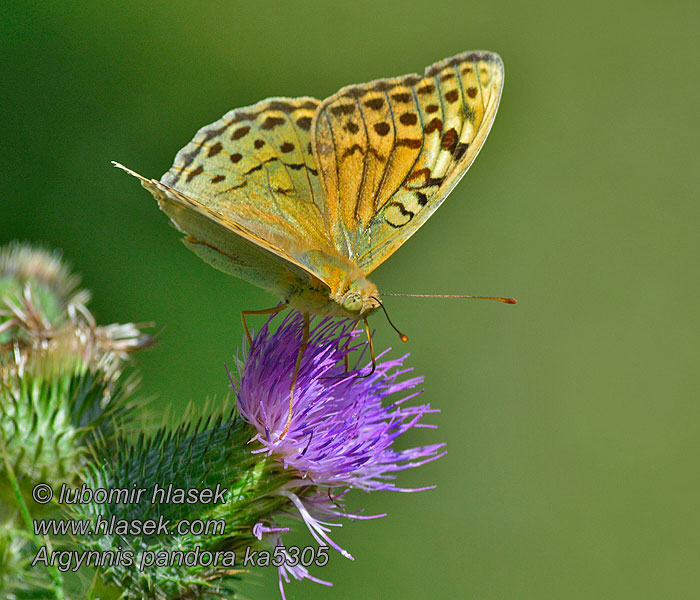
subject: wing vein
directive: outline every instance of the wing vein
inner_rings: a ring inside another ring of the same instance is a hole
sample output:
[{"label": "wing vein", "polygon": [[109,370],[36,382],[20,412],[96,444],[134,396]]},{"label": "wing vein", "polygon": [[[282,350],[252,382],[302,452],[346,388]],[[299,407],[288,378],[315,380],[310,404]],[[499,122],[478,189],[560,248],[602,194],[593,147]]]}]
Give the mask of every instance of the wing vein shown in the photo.
[{"label": "wing vein", "polygon": [[[296,124],[292,121],[291,114],[286,114],[286,117],[291,126],[298,144],[299,152],[303,163],[306,167],[306,161],[304,154],[305,149],[302,141],[299,134]],[[304,168],[306,178],[312,203],[318,207],[314,193],[313,188],[309,174],[308,169]],[[301,198],[304,196],[300,195],[298,196]]]},{"label": "wing vein", "polygon": [[[354,215],[356,223],[359,219],[358,211],[366,182],[367,161],[370,154],[371,141],[369,136],[369,132],[367,126],[367,122],[358,97],[355,101],[360,113],[360,117],[364,128],[367,141],[367,147],[363,155],[363,165],[362,174],[355,201]],[[354,258],[351,248],[350,251],[350,258]]]},{"label": "wing vein", "polygon": [[[335,138],[335,132],[334,132],[327,108],[325,108],[324,113],[331,135],[331,141],[333,145],[333,155],[336,168],[336,206],[338,218],[337,223],[341,230],[345,241],[347,255],[349,255],[351,246],[349,238],[343,222],[342,216],[340,190],[340,169],[339,160]],[[329,222],[328,227],[329,234],[331,239],[334,239],[334,232],[331,230]]]}]

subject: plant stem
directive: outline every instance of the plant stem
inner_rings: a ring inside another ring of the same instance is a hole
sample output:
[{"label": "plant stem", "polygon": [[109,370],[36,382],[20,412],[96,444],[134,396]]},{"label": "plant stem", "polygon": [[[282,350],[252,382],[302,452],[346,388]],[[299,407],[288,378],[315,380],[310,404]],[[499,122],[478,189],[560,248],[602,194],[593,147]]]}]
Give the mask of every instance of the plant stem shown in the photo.
[{"label": "plant stem", "polygon": [[[32,519],[21,492],[20,487],[8,455],[4,440],[0,437],[0,445],[7,474],[18,504],[20,513],[24,522],[30,538],[34,544],[37,551],[42,546],[42,540],[35,534]],[[55,584],[52,590],[57,600],[66,600],[63,591],[63,582],[61,574],[55,566],[47,567]],[[51,542],[47,539],[45,540],[48,551],[52,554]]]}]

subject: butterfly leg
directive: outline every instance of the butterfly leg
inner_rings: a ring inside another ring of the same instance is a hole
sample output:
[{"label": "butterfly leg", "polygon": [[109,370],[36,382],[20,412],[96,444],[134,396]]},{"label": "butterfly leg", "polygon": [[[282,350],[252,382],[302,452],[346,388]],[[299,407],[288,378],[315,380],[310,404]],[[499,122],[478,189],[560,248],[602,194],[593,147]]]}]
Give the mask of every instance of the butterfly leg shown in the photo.
[{"label": "butterfly leg", "polygon": [[250,332],[246,322],[246,315],[255,315],[274,314],[283,310],[287,308],[287,304],[282,304],[275,307],[267,309],[250,311],[242,311],[241,315],[242,319],[243,326],[249,345],[253,344]]},{"label": "butterfly leg", "polygon": [[343,351],[345,353],[344,360],[344,374],[348,373],[350,369],[349,364],[349,355],[352,338],[353,337],[349,336],[344,346]]},{"label": "butterfly leg", "polygon": [[290,427],[294,400],[294,393],[303,354],[307,346],[310,332],[310,318],[308,313],[304,313],[304,322],[301,345],[300,345],[294,370],[290,391],[289,411],[285,427],[279,439],[283,439],[286,435]]},{"label": "butterfly leg", "polygon": [[369,347],[370,355],[372,363],[372,370],[367,374],[360,377],[369,377],[375,372],[376,368],[376,361],[374,352],[372,336],[368,322],[366,318],[363,319]]}]

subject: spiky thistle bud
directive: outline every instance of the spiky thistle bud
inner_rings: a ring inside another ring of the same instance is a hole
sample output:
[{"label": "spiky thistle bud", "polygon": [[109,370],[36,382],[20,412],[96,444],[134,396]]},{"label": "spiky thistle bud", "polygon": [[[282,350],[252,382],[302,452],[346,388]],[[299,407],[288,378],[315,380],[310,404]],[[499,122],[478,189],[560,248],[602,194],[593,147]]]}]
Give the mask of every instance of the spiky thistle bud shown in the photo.
[{"label": "spiky thistle bud", "polygon": [[0,250],[0,416],[0,435],[19,481],[30,485],[40,481],[55,485],[75,477],[87,437],[97,428],[107,434],[115,415],[129,408],[122,400],[124,391],[134,388],[135,380],[121,377],[127,353],[152,343],[152,338],[144,335],[133,324],[98,326],[85,305],[90,293],[78,288],[79,278],[64,265],[58,255],[23,244],[13,243]]},{"label": "spiky thistle bud", "polygon": [[[29,529],[29,505],[34,516],[45,516],[56,509],[54,504],[41,506],[31,502],[31,491],[36,484],[45,483],[56,489],[62,484],[75,482],[84,463],[87,443],[96,436],[110,440],[116,420],[123,421],[130,408],[125,393],[133,390],[137,380],[123,375],[127,353],[152,343],[152,338],[143,334],[133,324],[98,326],[85,305],[90,296],[86,290],[78,289],[79,279],[61,260],[59,255],[26,244],[12,243],[0,250],[0,452],[0,516],[7,521],[7,531],[20,531],[22,524]],[[45,589],[36,597],[46,597],[46,589],[32,582],[42,579],[42,573],[25,569],[32,536],[27,531],[25,537],[12,535],[3,542],[6,554],[2,569],[19,571],[13,579],[25,586],[19,597],[31,597],[29,588]],[[48,587],[60,595],[58,577]],[[0,585],[2,593],[9,589]]]}]

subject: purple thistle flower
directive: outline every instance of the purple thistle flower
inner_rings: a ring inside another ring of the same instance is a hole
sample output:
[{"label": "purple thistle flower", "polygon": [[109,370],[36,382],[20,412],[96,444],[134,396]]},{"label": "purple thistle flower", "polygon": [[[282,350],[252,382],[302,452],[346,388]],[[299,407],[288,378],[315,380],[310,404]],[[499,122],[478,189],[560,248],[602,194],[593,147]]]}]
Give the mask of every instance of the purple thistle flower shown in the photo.
[{"label": "purple thistle flower", "polygon": [[[421,377],[399,379],[411,370],[402,367],[407,355],[397,359],[380,361],[385,352],[378,356],[375,372],[366,378],[361,376],[370,372],[371,365],[344,373],[345,359],[359,350],[363,354],[368,342],[357,340],[363,333],[353,330],[351,321],[322,320],[312,329],[301,363],[295,387],[292,420],[287,434],[280,440],[288,415],[291,381],[302,337],[303,319],[299,313],[291,312],[273,333],[270,328],[273,316],[255,336],[244,364],[239,363],[239,384],[235,386],[240,415],[258,431],[254,437],[263,447],[253,452],[265,452],[277,458],[286,468],[295,470],[299,474],[276,493],[289,499],[289,508],[303,519],[309,531],[319,545],[332,547],[351,560],[352,556],[331,539],[329,531],[343,524],[335,521],[342,518],[359,519],[377,518],[385,515],[364,516],[344,511],[343,497],[351,488],[365,490],[421,491],[432,487],[408,489],[397,487],[393,481],[398,471],[419,466],[443,456],[443,443],[403,450],[396,450],[393,443],[403,434],[414,427],[435,427],[421,422],[424,415],[437,412],[427,404],[408,406],[406,402],[422,392],[413,390],[423,381]],[[282,565],[279,569],[280,590],[284,599],[283,581],[307,578],[325,585],[330,583],[313,577],[301,566]],[[258,538],[265,534],[273,545],[281,545],[281,529],[258,524],[254,533]],[[408,392],[403,398],[383,404],[388,395]]]},{"label": "purple thistle flower", "polygon": [[288,414],[291,381],[301,338],[303,323],[301,316],[294,312],[285,318],[275,333],[270,332],[270,320],[255,337],[240,375],[237,397],[241,416],[259,430],[256,438],[269,453],[278,456],[286,468],[295,468],[309,485],[344,486],[365,490],[420,491],[396,487],[393,482],[395,472],[420,465],[438,458],[444,443],[398,451],[393,448],[394,441],[411,428],[432,426],[420,422],[423,416],[436,411],[428,404],[405,406],[406,402],[422,392],[416,391],[383,407],[382,401],[389,395],[412,390],[423,381],[419,376],[400,381],[398,377],[412,370],[400,368],[407,356],[380,362],[378,355],[375,373],[369,377],[362,377],[371,367],[344,372],[344,358],[368,343],[355,340],[361,332],[351,330],[352,322],[324,319],[312,330],[304,353],[295,388],[292,421],[287,435],[280,439]]},{"label": "purple thistle flower", "polygon": [[262,540],[264,534],[268,534],[278,532],[288,532],[290,528],[281,528],[269,527],[265,526],[262,522],[257,522],[253,528],[253,534],[258,540]]}]

